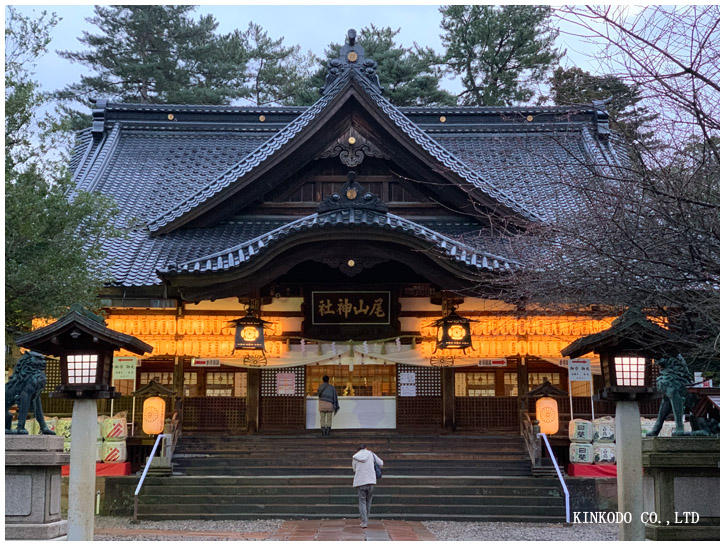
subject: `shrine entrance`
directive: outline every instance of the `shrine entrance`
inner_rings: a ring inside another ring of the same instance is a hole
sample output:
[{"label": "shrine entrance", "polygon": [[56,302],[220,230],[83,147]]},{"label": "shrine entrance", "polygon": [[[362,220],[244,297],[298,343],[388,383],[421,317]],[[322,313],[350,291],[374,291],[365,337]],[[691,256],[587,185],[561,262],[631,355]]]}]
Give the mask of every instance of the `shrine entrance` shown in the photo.
[{"label": "shrine entrance", "polygon": [[337,391],[340,409],[333,419],[333,429],[396,429],[396,366],[392,364],[380,364],[367,362],[363,361],[357,365],[315,365],[307,368],[306,429],[320,428],[317,391],[322,382],[322,377],[327,374],[330,383]]}]

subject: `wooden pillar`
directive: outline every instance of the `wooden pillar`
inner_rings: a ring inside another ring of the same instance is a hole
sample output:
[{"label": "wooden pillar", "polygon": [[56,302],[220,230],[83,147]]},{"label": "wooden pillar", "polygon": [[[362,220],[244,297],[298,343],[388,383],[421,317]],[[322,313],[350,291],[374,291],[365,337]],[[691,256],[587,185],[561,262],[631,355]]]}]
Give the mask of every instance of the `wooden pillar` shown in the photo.
[{"label": "wooden pillar", "polygon": [[516,356],[517,364],[517,393],[519,404],[519,408],[528,411],[528,403],[525,396],[528,391],[528,370],[525,357],[518,355]]},{"label": "wooden pillar", "polygon": [[259,431],[259,408],[260,402],[259,398],[260,394],[261,376],[261,369],[249,369],[247,375],[247,430],[251,433]]},{"label": "wooden pillar", "polygon": [[173,379],[173,383],[172,387],[175,392],[177,397],[181,397],[183,401],[184,393],[184,373],[183,364],[184,360],[183,357],[175,356],[174,358]]},{"label": "wooden pillar", "polygon": [[524,397],[528,391],[528,369],[525,357],[518,355],[516,356],[517,366],[517,388],[519,400],[522,408],[525,401]]},{"label": "wooden pillar", "polygon": [[441,371],[442,404],[443,410],[443,425],[445,429],[455,430],[455,370],[451,367],[444,367]]}]

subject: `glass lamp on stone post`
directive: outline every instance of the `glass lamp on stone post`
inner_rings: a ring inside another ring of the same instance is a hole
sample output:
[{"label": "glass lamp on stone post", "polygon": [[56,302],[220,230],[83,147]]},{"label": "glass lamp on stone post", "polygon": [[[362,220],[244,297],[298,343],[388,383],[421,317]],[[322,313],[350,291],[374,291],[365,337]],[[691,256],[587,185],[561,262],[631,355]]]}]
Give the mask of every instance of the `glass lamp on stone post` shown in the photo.
[{"label": "glass lamp on stone post", "polygon": [[623,400],[643,400],[651,398],[655,392],[653,363],[651,358],[640,352],[632,351],[605,350],[599,354],[604,384],[604,388],[599,395],[603,399],[618,401]]},{"label": "glass lamp on stone post", "polygon": [[153,347],[134,337],[107,328],[103,317],[94,314],[78,305],[73,305],[68,313],[53,323],[17,338],[16,343],[21,346],[43,354],[59,357],[61,365],[61,384],[55,392],[51,393],[51,397],[73,399],[70,467],[68,509],[68,540],[93,540],[97,425],[97,399],[113,398],[117,395],[111,381],[113,354],[115,350],[123,349],[139,355],[153,351]]},{"label": "glass lamp on stone post", "polygon": [[655,396],[654,380],[656,373],[652,364],[654,358],[665,356],[675,345],[668,331],[649,320],[640,309],[630,308],[612,322],[611,327],[601,332],[580,338],[562,350],[562,355],[573,359],[592,352],[599,355],[604,383],[600,398],[616,401],[616,413],[615,417],[618,503],[618,512],[633,514],[630,523],[624,521],[619,524],[619,540],[645,540],[645,526],[640,517],[643,510],[643,489],[640,412],[638,402]]}]

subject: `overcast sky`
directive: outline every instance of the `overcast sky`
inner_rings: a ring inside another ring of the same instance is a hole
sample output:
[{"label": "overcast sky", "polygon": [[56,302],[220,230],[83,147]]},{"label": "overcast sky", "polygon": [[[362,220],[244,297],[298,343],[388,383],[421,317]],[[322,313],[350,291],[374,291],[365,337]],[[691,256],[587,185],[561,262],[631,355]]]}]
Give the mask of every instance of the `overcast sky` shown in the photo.
[{"label": "overcast sky", "polygon": [[[295,44],[320,56],[330,42],[342,42],[348,28],[359,29],[370,24],[401,29],[397,40],[408,47],[415,42],[442,52],[440,21],[441,17],[437,5],[391,5],[369,6],[334,5],[330,6],[284,6],[276,5],[218,6],[202,5],[196,8],[196,14],[212,14],[219,23],[218,32],[226,33],[236,29],[245,29],[251,20],[259,24],[274,38],[284,37],[286,44]],[[62,59],[56,54],[57,50],[79,50],[84,47],[77,40],[83,30],[96,33],[98,28],[85,20],[93,14],[93,6],[89,4],[72,6],[57,5],[39,6],[16,6],[24,14],[38,13],[44,9],[58,14],[62,19],[53,32],[53,39],[49,47],[49,53],[38,61],[36,77],[44,90],[50,91],[62,88],[67,84],[77,81],[86,69],[82,65]],[[587,57],[589,47],[573,37],[563,33],[559,39],[560,46],[569,52],[561,63],[567,66],[575,65],[591,71],[597,70]],[[454,93],[462,89],[457,81],[449,80],[442,82],[442,86]]]}]

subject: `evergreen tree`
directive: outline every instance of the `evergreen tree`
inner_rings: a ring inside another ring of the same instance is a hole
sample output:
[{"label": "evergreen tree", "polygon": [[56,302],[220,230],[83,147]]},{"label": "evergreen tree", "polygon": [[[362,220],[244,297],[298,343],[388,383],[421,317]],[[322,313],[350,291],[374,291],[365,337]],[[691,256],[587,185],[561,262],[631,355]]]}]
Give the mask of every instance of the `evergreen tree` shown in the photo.
[{"label": "evergreen tree", "polygon": [[80,63],[93,70],[91,74],[82,76],[80,82],[67,86],[59,96],[84,102],[91,98],[102,97],[126,102],[224,104],[235,98],[245,96],[248,92],[244,83],[244,72],[247,56],[243,41],[238,33],[223,35],[214,34],[218,24],[212,15],[207,15],[195,20],[190,16],[194,6],[148,5],[144,6],[95,6],[95,16],[87,19],[101,31],[97,35],[85,31],[79,41],[89,48],[82,51],[59,51],[63,57]]},{"label": "evergreen tree", "polygon": [[443,18],[441,24],[444,33],[441,37],[446,50],[445,59],[449,71],[461,77],[464,90],[458,97],[463,104],[484,106],[509,105],[528,102],[535,94],[534,84],[544,79],[546,72],[564,55],[555,49],[554,43],[559,31],[550,26],[551,8],[544,6],[530,6],[510,5],[500,6],[478,5],[453,5],[439,8]]},{"label": "evergreen tree", "polygon": [[614,75],[594,75],[579,68],[565,69],[559,66],[553,73],[549,80],[551,87],[550,95],[542,98],[542,102],[549,100],[558,105],[590,104],[594,101],[609,100],[606,106],[612,127],[629,142],[638,142],[642,144],[652,144],[653,131],[647,128],[647,124],[657,118],[656,114],[650,112],[646,107],[639,104],[642,99],[639,89],[634,85],[629,85]]},{"label": "evergreen tree", "polygon": [[288,102],[298,91],[299,86],[309,78],[312,62],[311,54],[305,56],[301,54],[299,46],[283,46],[283,37],[274,41],[260,25],[250,22],[248,28],[241,36],[240,40],[245,46],[247,59],[245,77],[249,90],[249,99],[256,105],[278,104]]},{"label": "evergreen tree", "polygon": [[113,204],[98,195],[81,192],[72,200],[67,199],[70,183],[65,160],[42,149],[42,133],[50,124],[40,113],[49,100],[32,78],[33,62],[45,52],[50,39],[50,31],[58,19],[43,12],[38,18],[25,17],[9,6],[6,19],[5,132],[5,261],[6,335],[29,329],[33,318],[58,316],[74,301],[96,308],[98,290],[109,276],[103,267],[99,238],[119,234],[107,224],[114,213]]},{"label": "evergreen tree", "polygon": [[[439,67],[442,61],[430,47],[423,48],[415,44],[411,48],[395,42],[400,29],[393,30],[389,27],[378,27],[372,25],[361,29],[357,41],[364,49],[366,57],[374,59],[378,64],[377,72],[381,85],[383,95],[394,104],[399,106],[448,105],[456,104],[455,96],[438,87],[443,73]],[[327,70],[327,61],[338,58],[342,43],[331,43],[327,48],[325,54],[326,60],[316,59],[322,66],[296,93],[294,102],[298,104],[310,104],[319,98],[319,88],[323,87]]]}]

